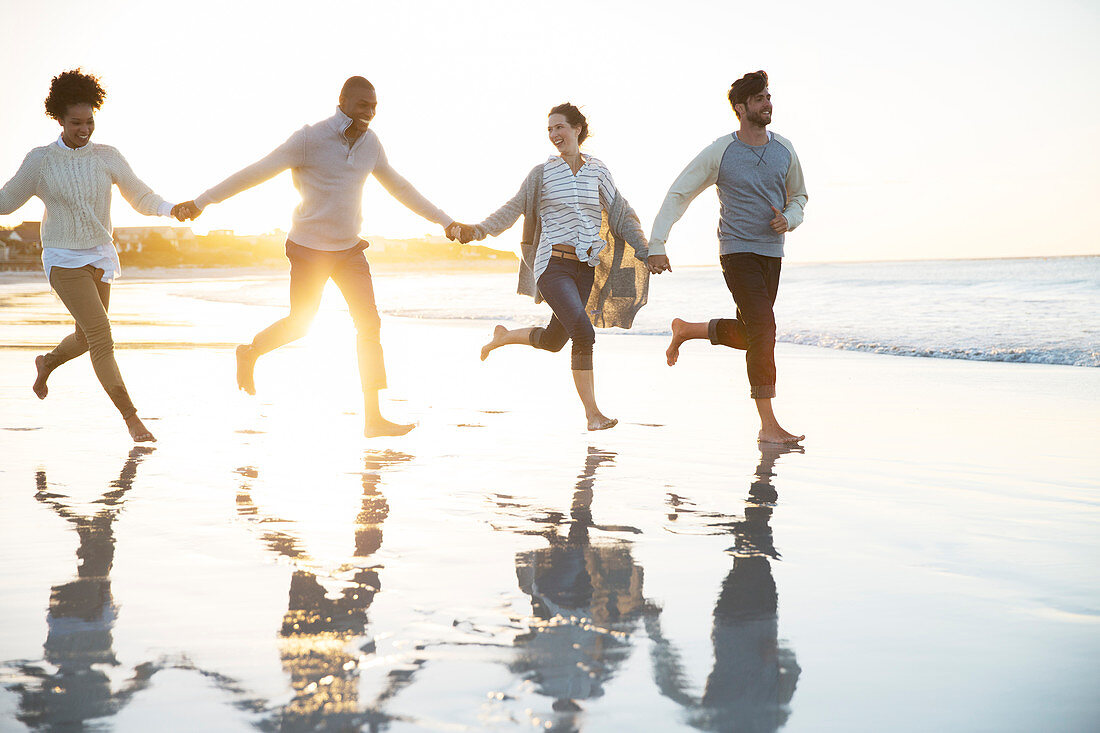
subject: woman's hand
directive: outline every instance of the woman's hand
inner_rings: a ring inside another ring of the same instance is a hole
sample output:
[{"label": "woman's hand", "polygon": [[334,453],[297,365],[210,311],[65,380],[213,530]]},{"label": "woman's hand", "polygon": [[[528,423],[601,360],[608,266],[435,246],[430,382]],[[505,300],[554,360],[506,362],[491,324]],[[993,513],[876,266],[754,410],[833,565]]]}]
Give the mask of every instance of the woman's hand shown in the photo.
[{"label": "woman's hand", "polygon": [[647,263],[650,273],[656,275],[666,271],[671,271],[672,269],[667,256],[665,255],[650,255],[647,259]]},{"label": "woman's hand", "polygon": [[452,241],[457,240],[462,244],[467,244],[477,238],[475,228],[470,225],[457,222],[452,222],[445,230],[447,238]]},{"label": "woman's hand", "polygon": [[172,207],[171,215],[181,222],[187,220],[193,220],[199,216],[202,212],[195,204],[193,200],[185,202],[179,203]]}]

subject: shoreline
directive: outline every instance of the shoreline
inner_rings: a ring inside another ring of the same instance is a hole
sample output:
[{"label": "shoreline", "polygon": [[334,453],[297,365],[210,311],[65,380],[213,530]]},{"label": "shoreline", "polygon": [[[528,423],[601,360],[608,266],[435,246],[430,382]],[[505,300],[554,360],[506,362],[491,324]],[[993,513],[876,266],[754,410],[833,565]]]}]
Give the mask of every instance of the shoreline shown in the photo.
[{"label": "shoreline", "polygon": [[[530,730],[532,717],[563,730],[611,729],[689,731],[703,713],[723,729],[782,716],[785,731],[970,731],[973,709],[983,709],[984,730],[1082,730],[1100,714],[1095,688],[1100,606],[1092,560],[1100,550],[1094,438],[1100,428],[1100,371],[1002,368],[990,363],[906,358],[780,344],[777,413],[783,426],[809,436],[800,449],[782,452],[755,443],[758,423],[740,355],[699,342],[684,345],[677,367],[663,364],[664,337],[611,335],[597,340],[597,395],[616,428],[589,434],[569,373],[569,355],[509,345],[480,362],[484,323],[383,317],[388,383],[381,408],[389,418],[419,425],[402,439],[362,439],[362,405],[351,321],[331,307],[320,313],[309,336],[262,359],[254,398],[236,390],[233,350],[219,344],[270,320],[270,308],[198,300],[184,308],[168,288],[139,287],[120,300],[119,341],[175,338],[184,348],[119,349],[117,360],[136,404],[159,443],[135,449],[85,358],[54,372],[46,401],[33,396],[31,354],[0,348],[0,484],[5,489],[0,542],[0,719],[38,704],[126,732],[148,730],[181,704],[209,730],[336,724],[366,714],[413,729]],[[55,333],[51,309],[20,308],[28,332]],[[109,687],[85,672],[92,656],[111,660]],[[89,695],[39,695],[64,683]],[[127,697],[138,674],[152,686]],[[118,704],[106,720],[99,699]],[[734,704],[704,707],[707,696]]]}]

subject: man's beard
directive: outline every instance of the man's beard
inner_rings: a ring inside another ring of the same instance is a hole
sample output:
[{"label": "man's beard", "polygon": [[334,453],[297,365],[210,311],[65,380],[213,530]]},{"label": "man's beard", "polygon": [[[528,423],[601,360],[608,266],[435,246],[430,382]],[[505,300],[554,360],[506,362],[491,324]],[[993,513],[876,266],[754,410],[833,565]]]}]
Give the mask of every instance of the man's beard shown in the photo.
[{"label": "man's beard", "polygon": [[748,121],[753,124],[765,127],[771,122],[771,115],[765,115],[762,113],[757,113],[748,115]]}]

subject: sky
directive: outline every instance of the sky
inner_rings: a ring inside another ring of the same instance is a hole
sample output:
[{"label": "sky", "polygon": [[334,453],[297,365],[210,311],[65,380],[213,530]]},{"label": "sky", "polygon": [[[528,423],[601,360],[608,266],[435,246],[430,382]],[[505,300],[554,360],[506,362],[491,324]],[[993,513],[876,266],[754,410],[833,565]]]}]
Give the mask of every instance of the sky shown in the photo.
[{"label": "sky", "polygon": [[[1100,237],[1086,215],[1100,192],[1100,3],[1093,1],[776,1],[765,3],[721,1],[534,3],[512,0],[234,3],[197,0],[180,5],[111,0],[96,2],[0,0],[5,33],[0,41],[0,182],[10,179],[29,150],[57,139],[60,127],[42,112],[51,77],[77,65],[100,76],[108,93],[93,140],[118,147],[141,178],[170,202],[189,199],[272,150],[298,128],[333,115],[341,83],[350,75],[367,76],[379,91],[375,129],[393,166],[433,202],[460,221],[480,221],[511,197],[532,167],[554,153],[545,133],[547,110],[565,100],[582,106],[592,133],[583,150],[603,160],[648,230],[670,184],[696,153],[737,126],[725,94],[744,72],[766,69],[775,106],[771,129],[791,140],[802,162],[810,197],[803,226],[786,237],[788,261],[821,261],[1100,254]],[[297,196],[287,173],[205,211],[194,230],[231,229],[246,235],[288,228]],[[717,198],[712,189],[701,195],[673,230],[667,246],[672,264],[708,264],[717,261]],[[372,180],[365,191],[363,234],[395,238],[441,235],[440,228],[403,208]],[[116,192],[112,214],[116,227],[174,223],[135,213]],[[34,199],[0,225],[40,219],[44,207]],[[518,250],[519,224],[488,245]]]}]

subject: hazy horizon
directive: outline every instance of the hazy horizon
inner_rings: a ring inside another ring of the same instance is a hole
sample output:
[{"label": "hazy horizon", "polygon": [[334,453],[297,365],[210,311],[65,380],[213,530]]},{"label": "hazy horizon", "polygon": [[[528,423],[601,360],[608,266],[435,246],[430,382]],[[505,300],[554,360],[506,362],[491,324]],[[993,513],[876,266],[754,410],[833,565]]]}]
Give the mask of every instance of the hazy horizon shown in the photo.
[{"label": "hazy horizon", "polygon": [[[1096,254],[1100,241],[1080,216],[1096,198],[1100,151],[1094,121],[1100,113],[1100,92],[1092,82],[1100,68],[1100,9],[1083,3],[935,2],[916,7],[849,1],[825,7],[804,1],[784,6],[783,34],[747,32],[741,22],[752,15],[718,2],[595,4],[574,20],[583,33],[598,33],[599,42],[549,63],[530,46],[557,33],[554,16],[540,8],[489,3],[378,3],[366,8],[321,4],[313,16],[288,3],[274,3],[263,13],[201,0],[187,14],[115,0],[80,18],[82,34],[57,33],[57,21],[72,11],[57,0],[32,5],[0,0],[9,27],[20,29],[5,48],[13,62],[0,69],[6,111],[0,143],[0,181],[8,181],[29,149],[55,141],[60,128],[41,111],[51,76],[76,65],[101,76],[108,92],[93,141],[118,146],[141,178],[172,202],[190,198],[267,153],[300,127],[331,116],[342,79],[360,73],[376,83],[380,104],[374,125],[395,168],[441,208],[461,221],[481,220],[512,195],[531,166],[554,153],[545,136],[545,112],[566,99],[583,106],[592,129],[586,151],[605,161],[647,230],[673,178],[704,146],[737,126],[725,96],[731,81],[757,67],[769,71],[775,108],[773,130],[791,140],[803,163],[810,197],[804,225],[786,240],[789,262],[944,259]],[[214,207],[190,225],[198,232],[220,229],[248,232],[288,229],[297,194],[285,174]],[[715,262],[718,203],[712,189],[700,196],[672,233],[668,250],[674,266]],[[442,232],[402,207],[371,180],[364,196],[364,235],[401,240]],[[116,194],[112,218],[118,227],[168,223],[138,215]],[[0,226],[41,218],[42,205],[34,199]],[[517,250],[519,227],[484,245]],[[333,28],[362,28],[361,35],[334,36]]]}]

